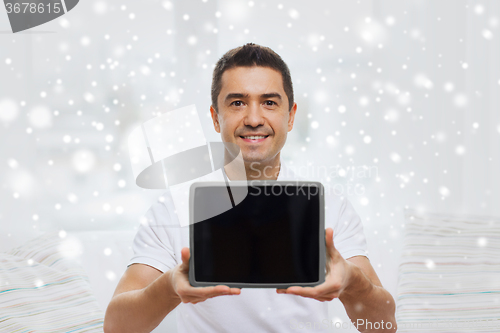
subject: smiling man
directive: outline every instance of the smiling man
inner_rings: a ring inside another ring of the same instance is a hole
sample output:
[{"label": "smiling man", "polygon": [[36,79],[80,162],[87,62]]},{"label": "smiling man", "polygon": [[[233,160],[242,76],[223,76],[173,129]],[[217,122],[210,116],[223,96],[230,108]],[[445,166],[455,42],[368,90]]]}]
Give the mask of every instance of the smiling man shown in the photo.
[{"label": "smiling man", "polygon": [[[328,301],[339,298],[353,322],[361,332],[396,332],[394,315],[395,307],[393,298],[382,286],[366,255],[366,244],[360,219],[347,199],[325,194],[326,255],[326,282],[313,288],[291,287],[287,289],[238,289],[221,285],[213,287],[192,287],[188,282],[189,260],[189,228],[167,228],[179,223],[172,200],[166,192],[166,201],[154,204],[146,214],[149,223],[141,226],[134,241],[134,255],[127,270],[118,285],[106,312],[104,327],[106,333],[121,332],[150,332],[176,307],[179,332],[285,332],[300,330],[328,331],[333,325],[328,316]],[[242,152],[247,180],[260,179],[288,180],[297,179],[280,159],[280,152],[286,142],[287,134],[293,127],[297,105],[294,101],[292,83],[288,67],[272,49],[250,43],[227,52],[218,62],[214,70],[212,85],[212,105],[210,109],[215,130],[221,134],[222,141],[237,144]],[[243,178],[228,166],[224,169],[230,180]]]},{"label": "smiling man", "polygon": [[[288,132],[292,130],[297,105],[293,101],[293,92],[289,93],[292,97],[288,99],[285,91],[281,72],[268,67],[252,66],[250,61],[246,67],[241,66],[226,69],[222,75],[214,74],[214,80],[212,92],[212,105],[210,109],[215,129],[218,133],[221,133],[222,141],[234,143],[240,147],[247,171],[247,179],[261,179],[262,170],[274,169],[275,174],[270,177],[265,177],[270,172],[266,172],[264,178],[276,178],[280,163],[280,152],[285,143]],[[218,63],[222,65],[228,67],[228,63]],[[287,72],[289,83],[291,87],[291,80]],[[226,170],[230,178],[230,170]]]}]

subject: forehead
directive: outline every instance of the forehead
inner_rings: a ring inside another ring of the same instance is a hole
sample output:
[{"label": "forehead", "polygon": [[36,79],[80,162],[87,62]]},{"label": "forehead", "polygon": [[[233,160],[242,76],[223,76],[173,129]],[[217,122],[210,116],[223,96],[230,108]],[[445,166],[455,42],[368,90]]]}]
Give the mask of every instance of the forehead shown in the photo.
[{"label": "forehead", "polygon": [[221,91],[219,95],[219,98],[229,93],[245,93],[249,94],[256,93],[260,94],[267,93],[272,91],[281,93],[285,96],[282,76],[280,72],[274,69],[266,67],[254,66],[252,67],[237,67],[226,70],[222,75],[221,84]]}]

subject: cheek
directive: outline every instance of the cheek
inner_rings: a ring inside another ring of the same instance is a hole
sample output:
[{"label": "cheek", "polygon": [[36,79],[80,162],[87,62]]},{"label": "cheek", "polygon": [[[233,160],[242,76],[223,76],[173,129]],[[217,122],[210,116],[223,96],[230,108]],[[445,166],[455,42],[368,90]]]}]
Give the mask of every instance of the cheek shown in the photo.
[{"label": "cheek", "polygon": [[226,119],[222,118],[220,118],[219,123],[222,134],[226,136],[232,136],[234,132],[235,129],[234,124]]},{"label": "cheek", "polygon": [[276,132],[280,132],[278,133],[276,133],[280,136],[286,136],[288,132],[289,126],[287,120],[285,120],[282,118],[278,120],[280,121],[275,123],[278,125],[275,127],[274,128]]}]

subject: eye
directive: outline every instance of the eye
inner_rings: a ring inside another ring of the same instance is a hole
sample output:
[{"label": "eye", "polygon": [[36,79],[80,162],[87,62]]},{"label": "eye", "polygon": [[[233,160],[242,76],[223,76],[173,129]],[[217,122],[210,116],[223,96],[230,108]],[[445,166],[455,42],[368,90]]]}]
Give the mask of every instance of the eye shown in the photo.
[{"label": "eye", "polygon": [[265,104],[268,106],[272,106],[277,105],[277,103],[271,100],[267,100],[266,102],[265,100]]},{"label": "eye", "polygon": [[233,105],[238,107],[243,105],[243,102],[241,101],[234,101],[229,105]]}]

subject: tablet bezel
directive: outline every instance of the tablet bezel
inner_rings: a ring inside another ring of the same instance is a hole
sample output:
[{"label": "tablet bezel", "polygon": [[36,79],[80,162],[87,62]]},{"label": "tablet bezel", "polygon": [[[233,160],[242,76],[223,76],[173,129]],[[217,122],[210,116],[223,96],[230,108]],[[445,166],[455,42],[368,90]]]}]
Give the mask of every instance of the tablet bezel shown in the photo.
[{"label": "tablet bezel", "polygon": [[194,218],[192,213],[194,205],[194,194],[197,188],[212,186],[228,187],[228,184],[222,181],[212,182],[198,182],[191,185],[189,193],[189,205],[190,209],[189,216],[190,221],[189,230],[190,251],[189,272],[189,281],[192,286],[197,287],[203,287],[221,285],[237,288],[287,288],[292,286],[313,287],[325,282],[326,258],[325,223],[324,218],[325,214],[324,209],[324,187],[320,182],[312,181],[295,181],[259,180],[254,180],[249,182],[243,181],[230,181],[229,187],[240,186],[289,186],[316,186],[320,188],[319,195],[319,227],[320,229],[318,234],[319,240],[319,254],[318,281],[314,282],[294,283],[256,283],[214,282],[196,281],[195,276],[194,259],[196,255],[196,250],[194,247]]}]

